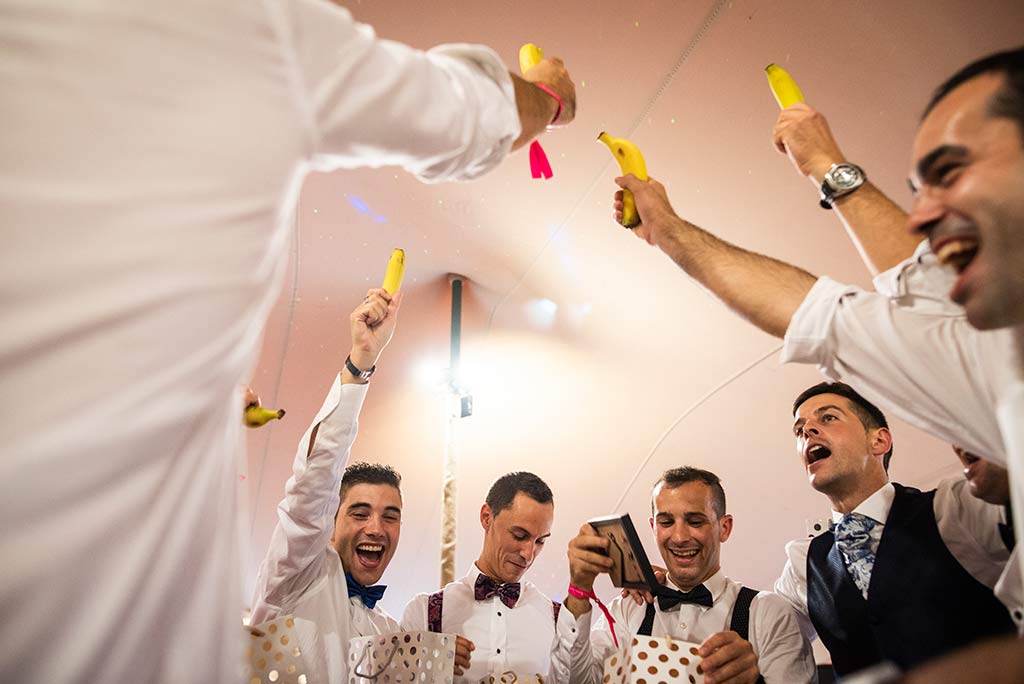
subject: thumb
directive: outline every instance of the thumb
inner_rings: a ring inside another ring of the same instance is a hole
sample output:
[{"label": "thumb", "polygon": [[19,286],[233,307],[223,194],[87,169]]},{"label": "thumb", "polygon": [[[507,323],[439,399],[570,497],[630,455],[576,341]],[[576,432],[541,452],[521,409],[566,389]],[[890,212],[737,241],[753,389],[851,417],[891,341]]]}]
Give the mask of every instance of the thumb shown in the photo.
[{"label": "thumb", "polygon": [[626,174],[626,175],[615,178],[615,182],[622,188],[634,192],[638,189],[645,186],[648,183],[642,181],[632,174]]}]

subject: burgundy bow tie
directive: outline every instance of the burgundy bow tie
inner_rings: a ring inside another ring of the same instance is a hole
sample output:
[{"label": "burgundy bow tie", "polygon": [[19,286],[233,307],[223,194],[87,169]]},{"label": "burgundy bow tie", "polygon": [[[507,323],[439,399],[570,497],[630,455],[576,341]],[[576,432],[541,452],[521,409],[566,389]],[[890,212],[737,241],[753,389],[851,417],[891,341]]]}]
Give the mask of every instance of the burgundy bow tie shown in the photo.
[{"label": "burgundy bow tie", "polygon": [[498,584],[495,580],[488,576],[481,573],[476,580],[474,590],[474,596],[477,601],[487,600],[496,595],[509,608],[514,608],[520,595],[521,589],[520,583],[514,583]]}]

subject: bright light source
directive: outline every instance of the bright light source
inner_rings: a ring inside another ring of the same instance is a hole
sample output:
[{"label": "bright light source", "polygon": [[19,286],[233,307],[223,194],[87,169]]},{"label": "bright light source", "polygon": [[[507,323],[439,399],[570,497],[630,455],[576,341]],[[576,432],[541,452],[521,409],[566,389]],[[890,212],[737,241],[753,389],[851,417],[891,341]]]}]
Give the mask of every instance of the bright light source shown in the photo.
[{"label": "bright light source", "polygon": [[445,388],[447,384],[447,371],[446,364],[435,359],[423,359],[414,367],[414,375],[418,383],[423,386],[432,389],[440,390]]},{"label": "bright light source", "polygon": [[549,330],[554,324],[558,308],[558,304],[547,298],[533,299],[525,303],[525,310],[528,321],[535,327],[542,330]]}]

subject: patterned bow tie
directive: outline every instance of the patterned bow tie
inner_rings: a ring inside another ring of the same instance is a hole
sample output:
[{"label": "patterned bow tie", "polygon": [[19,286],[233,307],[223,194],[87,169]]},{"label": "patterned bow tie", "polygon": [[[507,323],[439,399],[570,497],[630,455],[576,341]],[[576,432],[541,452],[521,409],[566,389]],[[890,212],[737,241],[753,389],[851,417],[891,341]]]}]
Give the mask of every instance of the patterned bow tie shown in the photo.
[{"label": "patterned bow tie", "polygon": [[520,595],[521,589],[520,582],[512,583],[498,584],[495,580],[488,576],[481,573],[476,580],[474,590],[474,596],[477,601],[487,600],[496,595],[500,598],[501,602],[509,608],[514,608]]},{"label": "patterned bow tie", "polygon": [[712,607],[713,603],[713,598],[711,592],[702,584],[687,592],[676,590],[669,587],[663,587],[659,590],[657,598],[660,607],[662,611],[669,611],[674,609],[683,603],[692,603],[707,607]]},{"label": "patterned bow tie", "polygon": [[368,609],[373,609],[378,601],[383,597],[386,589],[386,585],[363,586],[354,579],[351,574],[345,573],[349,597],[358,597]]}]

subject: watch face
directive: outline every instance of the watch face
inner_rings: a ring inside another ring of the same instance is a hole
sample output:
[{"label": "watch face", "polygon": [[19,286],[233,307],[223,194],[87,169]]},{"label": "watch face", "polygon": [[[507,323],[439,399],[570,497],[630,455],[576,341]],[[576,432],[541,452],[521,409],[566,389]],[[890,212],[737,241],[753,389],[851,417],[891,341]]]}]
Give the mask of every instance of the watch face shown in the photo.
[{"label": "watch face", "polygon": [[858,185],[861,181],[862,174],[857,168],[851,165],[843,164],[835,167],[831,172],[832,186],[838,190],[847,189]]}]

